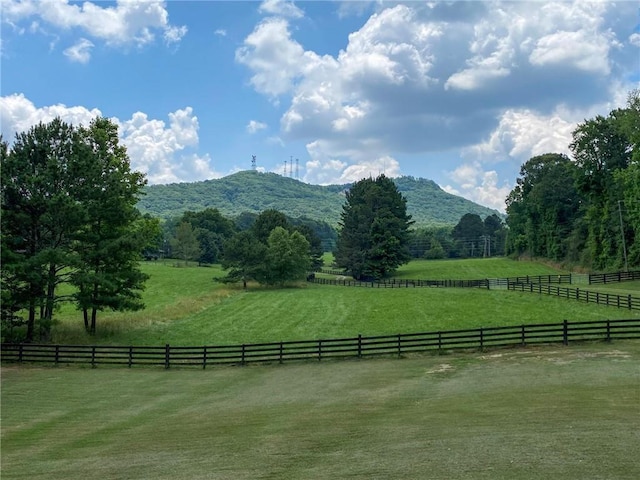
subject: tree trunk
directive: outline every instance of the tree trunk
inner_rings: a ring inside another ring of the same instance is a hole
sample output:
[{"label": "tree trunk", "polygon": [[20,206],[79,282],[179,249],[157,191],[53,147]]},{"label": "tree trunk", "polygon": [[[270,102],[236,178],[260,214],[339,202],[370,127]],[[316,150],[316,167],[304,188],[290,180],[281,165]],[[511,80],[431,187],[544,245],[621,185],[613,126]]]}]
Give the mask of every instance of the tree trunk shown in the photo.
[{"label": "tree trunk", "polygon": [[94,336],[96,332],[96,322],[97,312],[97,308],[93,307],[95,308],[92,308],[91,322],[90,333],[93,337]]},{"label": "tree trunk", "polygon": [[89,326],[88,314],[88,310],[85,308],[83,308],[83,314],[84,326],[87,333],[91,332],[90,331]]}]

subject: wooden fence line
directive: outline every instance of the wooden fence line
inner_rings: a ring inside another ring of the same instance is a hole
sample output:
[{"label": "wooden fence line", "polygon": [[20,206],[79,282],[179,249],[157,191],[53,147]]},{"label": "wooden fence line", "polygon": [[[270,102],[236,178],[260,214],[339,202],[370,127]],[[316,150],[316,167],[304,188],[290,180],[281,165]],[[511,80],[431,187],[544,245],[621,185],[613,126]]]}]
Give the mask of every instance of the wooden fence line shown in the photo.
[{"label": "wooden fence line", "polygon": [[125,366],[129,368],[142,365],[161,366],[166,369],[173,367],[192,367],[205,368],[212,365],[245,365],[251,363],[282,363],[286,361],[317,360],[387,355],[400,356],[412,353],[461,349],[478,349],[558,343],[566,345],[571,341],[634,339],[640,338],[640,319],[584,321],[482,328],[419,333],[344,338],[234,345],[210,346],[143,346],[1,344],[2,362],[62,364],[108,365]]},{"label": "wooden fence line", "polygon": [[610,283],[616,283],[626,281],[640,280],[640,271],[636,271],[624,272],[620,271],[618,272],[598,274],[589,274],[589,284]]},{"label": "wooden fence line", "polygon": [[551,295],[581,301],[620,308],[626,308],[630,310],[640,310],[640,297],[635,297],[631,295],[621,295],[583,290],[578,288],[560,287],[550,285],[536,284],[510,283],[507,288],[510,290]]},{"label": "wooden fence line", "polygon": [[[373,281],[360,281],[349,278],[337,279],[327,279],[310,276],[309,281],[315,283],[328,285],[355,286],[375,288],[399,288],[432,287],[482,288],[505,287],[512,283],[535,284],[572,284],[581,283],[576,279],[586,277],[589,284],[615,283],[626,281],[640,280],[640,270],[636,271],[604,273],[600,274],[577,275],[571,274],[549,275],[533,275],[501,278],[490,278],[470,280],[449,280],[385,279]],[[347,273],[333,270],[321,269],[320,273],[346,277]]]}]

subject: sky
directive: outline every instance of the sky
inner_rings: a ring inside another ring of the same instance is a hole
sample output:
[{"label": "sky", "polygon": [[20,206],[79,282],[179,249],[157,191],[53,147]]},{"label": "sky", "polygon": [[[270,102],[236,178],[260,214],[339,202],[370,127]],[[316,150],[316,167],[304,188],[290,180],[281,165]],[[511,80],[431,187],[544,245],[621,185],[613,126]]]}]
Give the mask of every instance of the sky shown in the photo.
[{"label": "sky", "polygon": [[97,115],[116,121],[134,169],[144,172],[150,185],[216,179],[242,170],[255,169],[293,177],[310,184],[342,184],[381,174],[431,179],[449,192],[501,211],[524,163],[533,156],[551,152],[570,154],[571,132],[580,122],[625,106],[628,92],[640,86],[640,4],[635,1],[467,1],[463,2],[309,1],[136,1],[2,0],[0,27],[0,127],[5,140],[57,116],[73,124],[87,124]]}]

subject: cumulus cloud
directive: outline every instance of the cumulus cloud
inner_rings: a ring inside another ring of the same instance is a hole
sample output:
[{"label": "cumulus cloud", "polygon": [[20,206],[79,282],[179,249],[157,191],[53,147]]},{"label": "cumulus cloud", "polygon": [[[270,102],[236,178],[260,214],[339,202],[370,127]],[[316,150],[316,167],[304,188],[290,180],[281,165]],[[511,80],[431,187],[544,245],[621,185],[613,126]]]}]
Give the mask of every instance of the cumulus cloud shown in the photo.
[{"label": "cumulus cloud", "polygon": [[267,128],[267,124],[254,120],[250,120],[246,127],[247,132],[251,134],[254,134],[260,130],[266,129]]},{"label": "cumulus cloud", "polygon": [[259,7],[259,12],[266,14],[279,16],[293,18],[301,18],[305,15],[303,11],[295,5],[293,1],[285,0],[264,0]]},{"label": "cumulus cloud", "polygon": [[[103,41],[108,45],[117,47],[132,45],[140,48],[154,41],[156,33],[160,33],[168,45],[178,43],[187,32],[187,26],[174,26],[169,23],[165,2],[156,0],[139,2],[119,0],[116,5],[103,7],[88,1],[81,4],[71,3],[67,0],[49,0],[44,2],[37,0],[3,0],[3,21],[12,25],[19,25],[26,21],[37,25],[44,24],[62,31],[81,30],[86,35]],[[78,58],[86,58],[85,48]],[[73,52],[72,47],[65,52]]]},{"label": "cumulus cloud", "polygon": [[86,39],[81,38],[75,45],[66,49],[63,53],[72,61],[85,64],[90,60],[91,56],[91,49],[95,46],[92,42]]},{"label": "cumulus cloud", "polygon": [[550,152],[559,153],[569,153],[568,146],[572,139],[572,133],[576,126],[577,114],[567,111],[564,107],[560,107],[547,116],[528,109],[510,109],[503,112],[495,129],[485,141],[465,149],[463,154],[467,157],[473,157],[487,161],[493,162],[511,159],[521,163],[534,156]]},{"label": "cumulus cloud", "polygon": [[513,188],[507,183],[499,185],[497,172],[494,170],[485,171],[479,163],[468,163],[460,166],[449,174],[451,180],[455,182],[457,186],[446,185],[442,187],[446,192],[456,195],[462,196],[480,204],[505,212],[505,199]]},{"label": "cumulus cloud", "polygon": [[[261,12],[275,15],[261,20],[236,51],[236,61],[249,69],[252,88],[276,102],[287,102],[279,123],[283,141],[305,141],[310,159],[306,166],[305,181],[328,183],[383,170],[377,160],[403,154],[431,154],[461,149],[468,162],[480,162],[464,181],[461,171],[449,179],[460,184],[448,186],[494,207],[504,202],[505,187],[500,185],[497,168],[485,169],[482,163],[517,162],[546,151],[566,151],[576,121],[576,112],[587,112],[594,105],[601,106],[612,97],[611,74],[626,75],[637,37],[613,28],[621,28],[613,19],[637,13],[628,3],[576,2],[477,2],[380,4],[359,30],[352,32],[342,49],[336,55],[322,55],[304,48],[296,39],[286,14],[261,4]],[[400,172],[399,164],[388,161],[392,172]]]},{"label": "cumulus cloud", "polygon": [[[190,106],[168,114],[169,121],[168,126],[163,120],[151,119],[144,112],[135,112],[129,120],[111,119],[118,125],[121,140],[126,147],[134,169],[145,172],[150,183],[165,183],[204,180],[223,176],[213,168],[209,155],[199,155],[197,151],[199,140],[198,132],[199,128],[198,120]],[[68,107],[62,104],[38,108],[22,94],[0,97],[0,116],[3,137],[12,140],[17,132],[27,131],[30,127],[40,122],[48,122],[56,117],[75,125],[88,125],[93,118],[104,115],[97,109],[90,109],[80,106]]]}]

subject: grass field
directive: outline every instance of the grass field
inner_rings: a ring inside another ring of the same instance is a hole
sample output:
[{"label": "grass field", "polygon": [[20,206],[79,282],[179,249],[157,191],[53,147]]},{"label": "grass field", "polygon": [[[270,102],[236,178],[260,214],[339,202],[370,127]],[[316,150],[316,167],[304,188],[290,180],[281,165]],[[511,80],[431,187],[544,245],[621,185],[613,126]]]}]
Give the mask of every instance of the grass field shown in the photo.
[{"label": "grass field", "polygon": [[[412,289],[371,289],[303,284],[300,288],[271,289],[252,286],[246,293],[238,286],[225,286],[211,280],[224,274],[218,267],[207,268],[189,267],[177,268],[168,263],[144,263],[144,270],[152,276],[143,297],[148,307],[144,311],[119,313],[105,312],[98,317],[98,336],[90,337],[84,333],[80,313],[68,306],[58,313],[59,324],[54,327],[53,341],[60,343],[97,343],[145,345],[213,345],[345,337],[418,332],[572,320],[638,318],[640,312],[588,304],[542,295],[501,290],[420,288]],[[498,258],[463,261],[420,261],[408,265],[399,273],[411,278],[477,278],[560,273],[544,265]],[[617,285],[623,292],[634,289],[635,285],[623,283]],[[601,286],[614,294],[613,285]]]},{"label": "grass field", "polygon": [[385,359],[272,366],[218,368],[204,371],[185,370],[46,368],[2,368],[1,472],[3,480],[26,479],[68,480],[113,479],[425,479],[640,479],[640,465],[637,458],[640,435],[640,342],[619,342],[492,351],[474,354],[428,355],[395,360]]}]

